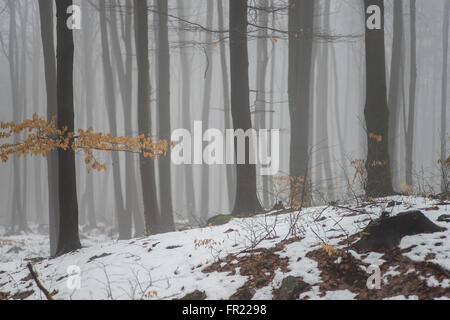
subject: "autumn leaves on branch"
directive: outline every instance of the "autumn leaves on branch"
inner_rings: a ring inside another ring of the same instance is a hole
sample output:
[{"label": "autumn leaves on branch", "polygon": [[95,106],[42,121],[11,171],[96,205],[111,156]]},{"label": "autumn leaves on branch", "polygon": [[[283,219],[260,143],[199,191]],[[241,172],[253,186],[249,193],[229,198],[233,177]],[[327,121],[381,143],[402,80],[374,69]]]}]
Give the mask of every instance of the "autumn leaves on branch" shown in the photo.
[{"label": "autumn leaves on branch", "polygon": [[[162,156],[166,156],[168,151],[168,140],[160,140],[150,135],[141,134],[137,137],[116,137],[111,134],[98,133],[94,132],[92,128],[85,130],[79,129],[77,133],[68,131],[66,127],[60,129],[56,128],[56,116],[48,123],[44,118],[40,118],[35,113],[31,119],[27,119],[20,123],[10,122],[0,122],[0,156],[1,162],[7,163],[11,155],[23,156],[34,155],[46,157],[48,152],[60,150],[67,151],[82,151],[85,156],[85,162],[88,167],[88,171],[95,170],[100,172],[107,169],[106,164],[102,164],[97,161],[94,156],[94,151],[110,153],[115,152],[126,152],[140,154],[146,158],[156,159]],[[2,141],[14,138],[14,143],[1,143]],[[16,138],[25,132],[25,138],[21,139]]]}]

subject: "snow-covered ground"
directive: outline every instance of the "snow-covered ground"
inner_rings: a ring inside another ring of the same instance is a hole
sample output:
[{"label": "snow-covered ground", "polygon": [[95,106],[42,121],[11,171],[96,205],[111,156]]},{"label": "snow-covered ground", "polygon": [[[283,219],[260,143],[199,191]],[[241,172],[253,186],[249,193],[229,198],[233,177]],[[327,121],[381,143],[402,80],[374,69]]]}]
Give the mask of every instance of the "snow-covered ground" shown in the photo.
[{"label": "snow-covered ground", "polygon": [[[438,205],[438,201],[422,198],[400,196],[377,200],[364,206],[318,207],[304,209],[300,212],[279,214],[272,213],[244,219],[233,219],[228,224],[158,235],[126,241],[115,241],[100,237],[86,236],[82,238],[83,249],[54,259],[48,259],[48,241],[45,236],[34,234],[18,236],[0,236],[0,298],[17,299],[47,299],[30,275],[26,263],[32,262],[35,271],[44,287],[57,299],[180,299],[193,292],[202,292],[206,299],[226,299],[244,297],[255,299],[274,299],[280,295],[283,280],[291,276],[296,277],[305,285],[294,296],[298,299],[406,299],[431,298],[450,299],[450,223],[437,221],[439,216],[450,213],[450,205]],[[439,226],[446,227],[448,231],[404,237],[395,255],[373,252],[357,253],[347,246],[359,239],[353,235],[361,231],[372,219],[377,219],[383,211],[394,214],[419,208],[428,218]],[[381,290],[370,290],[360,285],[373,274],[365,272],[370,265],[381,267]],[[242,294],[243,288],[247,288],[250,295]]]}]

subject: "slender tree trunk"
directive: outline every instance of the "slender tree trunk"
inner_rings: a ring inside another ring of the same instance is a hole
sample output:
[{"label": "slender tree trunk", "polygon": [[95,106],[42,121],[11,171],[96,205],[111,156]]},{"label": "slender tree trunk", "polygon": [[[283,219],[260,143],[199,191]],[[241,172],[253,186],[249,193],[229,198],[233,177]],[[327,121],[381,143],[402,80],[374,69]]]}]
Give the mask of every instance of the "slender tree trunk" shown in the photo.
[{"label": "slender tree trunk", "polygon": [[[93,18],[92,16],[87,16],[89,9],[89,4],[86,0],[81,2],[82,10],[86,16],[83,25],[82,42],[83,40],[83,58],[85,99],[85,103],[87,119],[86,125],[89,127],[93,125],[92,121],[94,118],[94,110],[95,106],[94,104],[95,82],[93,56],[91,48],[94,33]],[[88,228],[96,228],[97,226],[94,201],[94,183],[92,174],[87,174],[86,179],[86,188],[84,197],[86,212]]]},{"label": "slender tree trunk", "polygon": [[[62,128],[66,126],[69,132],[74,132],[74,111],[73,88],[73,73],[74,49],[73,32],[67,26],[67,20],[71,17],[67,12],[68,7],[72,5],[72,0],[56,0],[57,16],[57,102],[58,128]],[[59,176],[59,208],[61,213],[59,221],[59,237],[57,247],[57,255],[64,254],[81,248],[78,231],[78,208],[76,184],[76,179],[75,156],[73,150],[58,150]]]},{"label": "slender tree trunk", "polygon": [[[316,114],[317,118],[314,123],[316,139],[315,138],[316,145],[321,146],[317,152],[317,182],[320,186],[325,187],[326,200],[330,200],[334,199],[334,189],[331,169],[330,150],[330,142],[328,130],[328,118],[329,110],[328,106],[329,98],[329,43],[318,44],[319,55],[313,58],[316,60],[318,70],[317,79],[318,86],[316,90],[317,96],[317,109]],[[330,25],[330,8],[331,2],[326,0],[323,15],[323,29],[326,35],[331,32]]]},{"label": "slender tree trunk", "polygon": [[448,66],[449,32],[450,1],[450,0],[446,0],[444,7],[443,39],[443,46],[442,89],[442,96],[441,100],[442,105],[441,114],[441,161],[442,171],[441,188],[442,192],[448,192],[449,187],[448,176],[448,166],[446,169],[447,151],[447,103],[448,81]]},{"label": "slender tree trunk", "polygon": [[[114,80],[111,62],[109,41],[107,25],[106,9],[105,0],[100,0],[99,3],[100,25],[102,48],[102,55],[105,89],[105,96],[107,105],[109,125],[112,135],[117,137],[117,123],[116,118],[117,112],[117,108],[115,96]],[[118,152],[112,152],[112,158],[113,164],[112,164],[114,187],[114,193],[116,212],[118,221],[119,239],[123,240],[131,238],[131,216],[125,211],[122,190],[122,184],[120,170],[120,162]]]},{"label": "slender tree trunk", "polygon": [[[188,41],[184,29],[184,25],[181,21],[179,24],[178,31],[180,46],[181,84],[180,83],[181,89],[181,112],[180,112],[183,128],[188,129],[192,127],[191,114],[192,110],[191,109],[191,74],[192,70],[191,66],[192,62],[192,54],[189,53],[189,48],[187,47]],[[193,175],[192,166],[188,166],[184,165],[181,169],[181,171],[184,175],[184,186],[186,198],[185,208],[187,217],[190,221],[194,222],[195,198],[194,182]],[[185,13],[182,0],[178,0],[177,3],[178,9],[177,9],[179,17],[184,17]],[[202,192],[202,199],[208,199],[208,193]],[[212,2],[208,1],[207,6],[210,6]],[[203,117],[202,120],[207,122],[207,118]],[[203,179],[203,173],[202,175],[202,181]]]},{"label": "slender tree trunk", "polygon": [[389,145],[389,152],[391,159],[391,173],[394,177],[396,174],[394,165],[397,153],[396,150],[397,136],[399,132],[399,122],[401,95],[401,87],[403,78],[401,66],[403,59],[403,11],[403,1],[394,1],[393,36],[392,53],[390,77],[390,85],[388,99],[388,103],[390,116],[389,121],[389,134],[390,138]]},{"label": "slender tree trunk", "polygon": [[[151,133],[150,92],[150,80],[148,50],[148,19],[147,12],[148,10],[147,1],[138,0],[134,0],[135,33],[136,53],[138,72],[138,78],[137,83],[138,89],[137,93],[138,115],[138,129],[141,134]],[[141,178],[144,207],[144,215],[147,234],[155,234],[160,232],[160,220],[157,202],[156,192],[154,164],[152,160],[141,155],[140,158]]]},{"label": "slender tree trunk", "polygon": [[[132,85],[133,81],[132,72],[132,59],[133,55],[132,48],[132,14],[126,12],[120,28],[117,21],[117,14],[114,6],[111,6],[109,22],[110,20],[111,37],[113,52],[117,67],[118,79],[122,100],[124,114],[125,136],[133,136],[133,121],[132,116],[133,112],[132,95]],[[125,168],[126,173],[125,178],[126,192],[125,190],[126,204],[125,208],[127,217],[133,217],[135,233],[137,235],[142,235],[145,231],[142,214],[139,210],[137,192],[138,192],[134,159],[133,155],[127,153],[126,157]],[[122,53],[119,36],[120,29],[122,33],[122,38],[125,49],[125,59],[122,58]],[[133,7],[131,0],[126,0],[125,4],[128,9]],[[118,7],[119,1],[112,2]]]},{"label": "slender tree trunk", "polygon": [[[203,104],[202,119],[206,128],[209,127],[210,114],[213,71],[213,64],[214,64],[212,51],[213,43],[212,33],[208,32],[206,35],[206,44],[205,53],[207,61],[207,68],[205,75],[205,81],[203,97]],[[210,166],[203,164],[202,179],[202,218],[207,220],[210,212],[209,202],[211,193],[209,181],[210,177]],[[207,15],[206,28],[211,29],[213,28],[214,6],[214,1],[207,1]]]},{"label": "slender tree trunk", "polygon": [[[309,148],[308,144],[309,140],[309,128],[311,93],[312,46],[314,15],[314,0],[293,0],[289,10],[289,67],[288,82],[289,105],[291,125],[290,166],[290,176],[295,177],[303,177],[305,186],[308,176]],[[302,197],[294,202],[305,202],[307,198],[303,190],[295,190],[290,197],[297,198]]]},{"label": "slender tree trunk", "polygon": [[[223,90],[223,102],[225,129],[232,129],[231,104],[230,99],[229,76],[229,71],[227,61],[226,48],[224,40],[222,40],[219,45],[220,53],[221,72],[222,76]],[[227,191],[231,207],[233,206],[232,199],[235,199],[235,193],[234,182],[236,179],[236,169],[232,166],[227,166],[226,170],[227,182]],[[218,16],[219,30],[224,30],[224,19],[223,0],[217,0]]]},{"label": "slender tree trunk", "polygon": [[[52,117],[57,114],[56,75],[55,47],[54,42],[53,0],[39,0],[39,7],[41,27],[41,34],[43,49],[46,88],[47,110],[47,121],[51,121]],[[50,152],[47,156],[48,195],[49,214],[50,251],[52,256],[56,254],[57,238],[58,240],[59,212],[58,163],[58,157],[57,152]]]},{"label": "slender tree trunk", "polygon": [[[247,16],[247,0],[243,1],[230,0],[230,55],[231,77],[231,107],[233,123],[235,129],[241,129],[245,131],[252,127],[250,111],[249,94],[249,72],[247,34],[248,19]],[[262,211],[262,208],[257,197],[256,182],[256,166],[246,162],[247,164],[237,165],[237,181],[236,200],[232,214],[235,215],[247,215]],[[246,142],[246,154],[252,146]],[[237,146],[235,143],[235,157],[237,154]],[[250,159],[246,156],[247,161]]]},{"label": "slender tree trunk", "polygon": [[379,7],[381,11],[381,28],[370,30],[366,25],[366,33],[365,38],[366,42],[366,84],[367,88],[366,99],[366,104],[364,112],[366,124],[368,151],[366,163],[367,176],[366,195],[369,197],[381,197],[391,195],[393,191],[391,178],[388,145],[389,138],[388,133],[389,113],[387,103],[387,91],[386,82],[385,59],[384,24],[384,0],[364,0],[365,6],[366,20],[371,15],[366,11],[371,5],[375,5]]},{"label": "slender tree trunk", "polygon": [[[159,127],[159,138],[170,140],[171,135],[170,88],[170,56],[168,34],[168,0],[158,0],[159,24],[159,45],[158,58],[159,70],[158,75]],[[173,214],[172,194],[171,173],[171,163],[170,156],[159,159],[159,174],[161,221],[161,232],[169,232],[175,230]]]},{"label": "slender tree trunk", "polygon": [[[267,116],[271,111],[267,109],[266,101],[267,97],[266,92],[267,70],[268,66],[268,34],[267,29],[269,21],[269,16],[268,12],[269,8],[269,0],[261,0],[257,2],[260,9],[258,12],[258,25],[262,27],[258,32],[257,51],[256,90],[255,124],[258,129],[267,129]],[[260,179],[262,186],[262,204],[264,208],[268,209],[269,203],[268,176],[261,176]]]},{"label": "slender tree trunk", "polygon": [[410,58],[410,77],[409,100],[408,123],[405,145],[406,151],[405,167],[406,185],[411,186],[413,185],[413,149],[415,121],[415,112],[416,92],[417,70],[416,28],[416,0],[410,0],[410,51],[411,49]]},{"label": "slender tree trunk", "polygon": [[[12,0],[8,0],[9,18],[9,46],[8,53],[10,77],[13,114],[13,118],[15,122],[19,122],[20,118],[19,111],[20,107],[19,96],[19,83],[18,60],[19,59],[17,37],[16,1]],[[13,162],[13,177],[14,187],[11,217],[11,232],[15,233],[15,228],[19,225],[21,210],[21,200],[20,177],[20,163],[16,157]],[[13,142],[17,143],[17,138],[15,138]]]}]

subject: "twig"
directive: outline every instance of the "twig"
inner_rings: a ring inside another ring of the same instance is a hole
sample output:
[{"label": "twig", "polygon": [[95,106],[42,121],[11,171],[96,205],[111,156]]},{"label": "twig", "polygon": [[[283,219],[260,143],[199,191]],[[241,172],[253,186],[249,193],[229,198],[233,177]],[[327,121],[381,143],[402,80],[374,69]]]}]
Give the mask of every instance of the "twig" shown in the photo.
[{"label": "twig", "polygon": [[27,266],[29,270],[32,277],[36,283],[38,287],[44,294],[48,300],[54,300],[53,296],[49,293],[49,292],[42,284],[39,280],[36,273],[35,272],[30,262],[29,264],[28,262]]}]

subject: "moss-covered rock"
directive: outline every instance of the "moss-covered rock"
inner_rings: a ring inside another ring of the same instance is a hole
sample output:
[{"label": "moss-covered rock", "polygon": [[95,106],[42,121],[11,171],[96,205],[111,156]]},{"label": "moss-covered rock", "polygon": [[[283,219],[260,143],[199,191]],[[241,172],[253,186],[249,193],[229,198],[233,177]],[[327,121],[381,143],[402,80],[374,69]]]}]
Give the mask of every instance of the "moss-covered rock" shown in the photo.
[{"label": "moss-covered rock", "polygon": [[207,222],[208,226],[215,226],[227,224],[233,217],[234,216],[228,215],[220,215],[210,218]]}]

